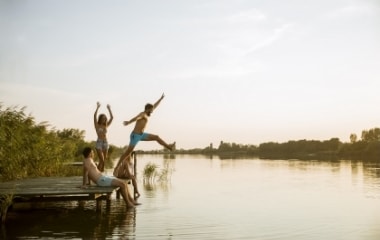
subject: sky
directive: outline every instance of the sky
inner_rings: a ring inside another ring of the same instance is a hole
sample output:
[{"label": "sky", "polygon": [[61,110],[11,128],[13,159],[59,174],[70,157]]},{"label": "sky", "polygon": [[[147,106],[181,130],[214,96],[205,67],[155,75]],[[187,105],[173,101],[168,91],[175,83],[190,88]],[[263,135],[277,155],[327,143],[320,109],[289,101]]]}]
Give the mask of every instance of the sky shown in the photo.
[{"label": "sky", "polygon": [[[106,105],[110,104],[115,119],[108,129],[108,142],[117,146],[127,145],[133,125],[123,126],[122,121],[130,119],[142,111],[146,103],[153,103],[164,93],[165,97],[150,118],[145,132],[156,134],[168,142],[177,141],[177,148],[206,148],[211,142],[216,148],[221,141],[233,143],[258,145],[264,142],[286,142],[290,140],[328,140],[336,137],[348,143],[350,134],[355,133],[360,137],[362,131],[380,126],[380,0],[370,0],[179,0],[111,1],[88,0],[75,1],[63,0],[0,0],[0,103],[6,107],[15,106],[26,107],[25,112],[34,117],[37,123],[46,121],[54,129],[74,128],[85,131],[85,141],[97,140],[92,118],[98,101],[102,104],[99,113],[107,113]],[[156,142],[142,142],[136,149],[162,149]]]}]

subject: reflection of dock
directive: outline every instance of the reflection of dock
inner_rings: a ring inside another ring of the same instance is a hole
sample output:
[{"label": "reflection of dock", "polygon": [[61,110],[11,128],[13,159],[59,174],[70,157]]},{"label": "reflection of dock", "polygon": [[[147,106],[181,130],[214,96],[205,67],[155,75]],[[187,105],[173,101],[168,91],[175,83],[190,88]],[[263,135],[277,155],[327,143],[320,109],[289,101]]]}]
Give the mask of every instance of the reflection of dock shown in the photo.
[{"label": "reflection of dock", "polygon": [[102,200],[105,200],[107,205],[110,205],[111,194],[119,188],[117,187],[100,187],[93,185],[85,189],[80,188],[82,181],[82,176],[77,176],[73,177],[44,177],[11,181],[0,183],[0,197],[4,198],[1,206],[1,214],[2,222],[5,222],[7,211],[10,206],[4,203],[6,196],[10,197],[10,204],[22,202],[37,202],[60,201],[87,201],[92,200],[96,201],[96,210],[100,212]]}]

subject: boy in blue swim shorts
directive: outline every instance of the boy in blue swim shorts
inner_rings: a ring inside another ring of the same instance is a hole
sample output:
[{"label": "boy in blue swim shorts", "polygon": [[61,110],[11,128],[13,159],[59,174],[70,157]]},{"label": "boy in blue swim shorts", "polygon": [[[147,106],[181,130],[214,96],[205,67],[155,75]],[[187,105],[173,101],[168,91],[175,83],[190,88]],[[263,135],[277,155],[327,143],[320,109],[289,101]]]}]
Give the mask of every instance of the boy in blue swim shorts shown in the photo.
[{"label": "boy in blue swim shorts", "polygon": [[117,163],[116,167],[128,158],[133,151],[135,147],[139,141],[154,141],[158,142],[158,143],[171,151],[175,150],[175,142],[171,144],[168,144],[162,139],[157,135],[146,133],[144,131],[148,121],[148,119],[153,111],[160,103],[164,97],[164,93],[153,105],[149,103],[145,105],[144,111],[140,113],[129,121],[125,121],[123,122],[125,126],[129,125],[131,123],[136,122],[133,130],[130,136],[130,142],[128,147],[126,151],[122,155]]},{"label": "boy in blue swim shorts", "polygon": [[138,134],[134,132],[133,131],[130,135],[130,141],[129,145],[132,146],[136,146],[139,141],[145,141],[148,137],[149,134],[148,133],[144,133]]}]

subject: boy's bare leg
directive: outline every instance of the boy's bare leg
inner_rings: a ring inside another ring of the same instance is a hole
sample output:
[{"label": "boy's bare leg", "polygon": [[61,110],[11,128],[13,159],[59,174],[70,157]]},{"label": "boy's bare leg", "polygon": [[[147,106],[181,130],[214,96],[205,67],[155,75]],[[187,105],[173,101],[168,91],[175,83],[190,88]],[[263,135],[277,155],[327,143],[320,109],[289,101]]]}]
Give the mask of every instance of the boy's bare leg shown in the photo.
[{"label": "boy's bare leg", "polygon": [[102,172],[103,172],[105,168],[105,164],[107,160],[108,154],[108,149],[104,149],[103,152],[103,159]]},{"label": "boy's bare leg", "polygon": [[140,193],[139,193],[136,179],[134,175],[132,174],[131,173],[128,167],[128,178],[131,179],[134,191],[134,199],[138,199],[136,198],[140,197]]},{"label": "boy's bare leg", "polygon": [[117,179],[113,179],[115,180],[112,180],[112,185],[117,186],[121,189],[120,190],[122,196],[128,207],[134,207],[135,205],[139,205],[139,203],[138,203],[133,199],[129,193],[128,187],[126,185],[123,181]]},{"label": "boy's bare leg", "polygon": [[162,145],[168,149],[168,150],[173,151],[174,151],[176,146],[176,142],[174,142],[171,144],[166,144],[163,140],[163,144],[159,143]]},{"label": "boy's bare leg", "polygon": [[134,149],[134,147],[132,146],[128,146],[127,150],[121,155],[118,162],[116,166],[118,165],[122,162],[129,156],[130,156]]},{"label": "boy's bare leg", "polygon": [[131,160],[132,158],[133,157],[129,158],[127,170],[128,178],[130,178],[131,179],[134,191],[134,199],[138,199],[136,198],[140,197],[140,194],[138,190],[137,183],[135,176],[132,174],[131,169],[133,165],[132,166]]},{"label": "boy's bare leg", "polygon": [[128,200],[134,204],[134,206],[139,205],[141,205],[141,203],[138,203],[129,193],[127,185],[125,188],[127,189],[126,191],[127,193],[127,197],[130,199]]},{"label": "boy's bare leg", "polygon": [[131,201],[130,196],[128,196],[129,194],[127,192],[126,187],[120,187],[120,191],[122,196],[128,207],[134,207],[135,205],[135,203]]},{"label": "boy's bare leg", "polygon": [[98,166],[99,171],[103,172],[104,170],[104,155],[102,150],[98,149],[96,149],[97,154],[99,159],[99,162],[97,168]]},{"label": "boy's bare leg", "polygon": [[171,151],[175,150],[175,144],[176,144],[175,142],[171,144],[168,144],[162,139],[157,135],[150,134],[146,140],[144,141],[157,141],[158,143]]},{"label": "boy's bare leg", "polygon": [[172,142],[174,143],[170,144],[170,148],[171,146],[170,150],[173,151],[176,149],[176,142]]},{"label": "boy's bare leg", "polygon": [[136,199],[140,197],[140,193],[139,193],[137,185],[136,178],[132,175],[131,177],[132,183],[134,190],[134,198]]}]

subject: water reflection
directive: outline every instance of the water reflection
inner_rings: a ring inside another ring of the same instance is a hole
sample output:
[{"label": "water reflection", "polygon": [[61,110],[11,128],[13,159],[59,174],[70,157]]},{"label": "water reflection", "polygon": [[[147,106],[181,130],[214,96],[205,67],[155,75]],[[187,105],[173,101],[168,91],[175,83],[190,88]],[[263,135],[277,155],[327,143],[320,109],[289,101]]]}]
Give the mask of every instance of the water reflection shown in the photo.
[{"label": "water reflection", "polygon": [[104,208],[102,212],[98,213],[92,209],[96,206],[89,206],[93,204],[78,205],[77,202],[55,203],[47,203],[35,205],[32,209],[20,209],[16,212],[10,212],[8,216],[7,221],[2,230],[2,239],[23,238],[69,238],[92,239],[103,239],[110,236],[130,236],[134,234],[136,225],[136,209],[127,209],[124,203],[115,199],[111,208],[109,209]]},{"label": "water reflection", "polygon": [[163,155],[163,159],[176,159],[176,155],[171,153],[168,153]]},{"label": "water reflection", "polygon": [[148,196],[154,196],[155,192],[158,191],[162,194],[165,193],[163,194],[169,193],[170,187],[170,182],[145,182],[143,183],[144,189],[144,193]]},{"label": "water reflection", "polygon": [[[288,239],[296,240],[311,239],[358,239],[369,240],[380,239],[380,206],[380,164],[354,161],[280,160],[219,158],[215,156],[179,155],[174,157],[158,155],[140,155],[138,159],[137,168],[139,179],[138,183],[142,194],[139,201],[143,204],[132,210],[127,210],[123,201],[113,198],[109,210],[104,205],[103,214],[96,214],[94,203],[87,203],[78,208],[77,203],[57,205],[46,205],[28,212],[12,213],[2,231],[2,239],[15,238],[26,238],[135,239]],[[142,178],[145,165],[151,162],[158,164],[160,173],[165,168],[170,174],[166,181],[150,181],[144,182]]]}]

